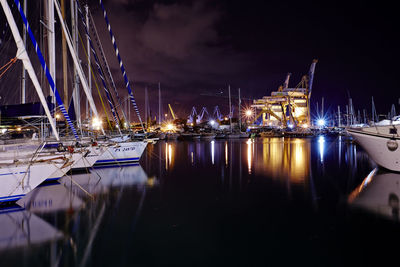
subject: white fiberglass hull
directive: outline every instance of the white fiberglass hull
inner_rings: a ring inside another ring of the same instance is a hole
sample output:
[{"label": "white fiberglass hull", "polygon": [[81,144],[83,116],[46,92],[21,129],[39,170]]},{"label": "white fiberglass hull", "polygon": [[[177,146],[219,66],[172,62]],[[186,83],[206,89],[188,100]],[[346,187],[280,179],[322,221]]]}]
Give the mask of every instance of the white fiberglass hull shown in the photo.
[{"label": "white fiberglass hull", "polygon": [[93,166],[102,154],[108,150],[108,148],[103,146],[92,146],[90,147],[86,147],[87,151],[72,167],[73,170],[80,170],[89,168],[93,167]]},{"label": "white fiberglass hull", "polygon": [[147,145],[148,141],[135,141],[129,142],[118,143],[108,147],[106,151],[99,157],[94,166],[104,165],[115,164],[125,164],[137,162],[140,160],[141,156]]},{"label": "white fiberglass hull", "polygon": [[55,157],[33,162],[18,162],[14,164],[2,164],[0,168],[0,202],[9,202],[18,200],[31,191],[54,174],[60,169],[64,170],[65,169],[69,170],[70,166],[68,166],[68,160],[62,157],[54,156]]},{"label": "white fiberglass hull", "polygon": [[350,129],[346,131],[356,140],[356,141],[368,154],[372,159],[376,163],[380,166],[392,171],[400,172],[400,147],[394,150],[389,149],[388,142],[397,143],[398,147],[400,144],[400,137],[395,137],[387,135],[379,134],[363,131]]},{"label": "white fiberglass hull", "polygon": [[82,152],[66,153],[65,155],[68,160],[64,167],[63,168],[59,168],[49,176],[46,180],[46,181],[57,180],[64,176],[66,173],[74,167],[76,163],[80,161],[83,157],[85,152],[83,150]]}]

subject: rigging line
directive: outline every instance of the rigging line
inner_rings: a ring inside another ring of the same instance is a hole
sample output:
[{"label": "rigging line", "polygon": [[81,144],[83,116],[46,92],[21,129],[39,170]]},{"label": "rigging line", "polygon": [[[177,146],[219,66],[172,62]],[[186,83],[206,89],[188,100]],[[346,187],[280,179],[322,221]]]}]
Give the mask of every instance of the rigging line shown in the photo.
[{"label": "rigging line", "polygon": [[16,59],[15,57],[11,63],[6,63],[9,64],[7,68],[1,73],[0,74],[0,80],[4,74],[13,66],[16,61]]},{"label": "rigging line", "polygon": [[[83,26],[84,26],[86,36],[88,37],[91,48],[93,52],[98,59],[97,54],[95,49],[89,32],[90,30],[89,25],[87,25],[80,7],[78,0],[75,1],[78,3],[78,10],[80,14]],[[102,63],[104,64],[100,64],[100,60],[98,58],[99,62],[99,65],[104,77],[105,81],[107,81],[108,86],[110,86],[110,84],[105,75],[104,76],[105,73],[103,65],[105,65],[107,70],[108,64],[107,66],[107,61],[105,60],[104,55],[101,54],[101,50],[100,51],[100,53],[103,58],[102,59]],[[93,21],[90,26],[92,26],[92,31],[96,32],[95,33],[95,41],[98,49],[99,49],[103,49],[100,41],[97,35],[97,32]],[[110,97],[116,113],[119,122],[122,122],[121,121],[117,108],[117,106],[111,93],[110,92]],[[107,78],[111,80],[115,95],[119,101],[120,102],[119,96],[117,91],[116,91],[114,82],[112,76],[111,77],[109,73],[109,77]],[[126,122],[126,117],[122,108],[121,109],[125,120]]]},{"label": "rigging line", "polygon": [[[99,42],[99,37],[96,26],[93,19],[92,15],[89,9],[86,10],[89,12],[91,24],[90,25],[94,34],[97,43],[99,47],[100,55],[102,59],[105,64],[106,70],[110,80],[116,96],[118,100],[123,116],[127,123],[128,119],[123,108],[123,106],[117,90],[116,87],[113,77],[111,73],[107,59],[105,56],[104,50],[102,45],[100,41]],[[131,130],[130,126],[128,130]]]},{"label": "rigging line", "polygon": [[[86,36],[90,37],[89,38],[89,42],[92,43],[91,41],[92,41],[90,36],[89,33],[90,30],[83,17],[83,15],[81,11],[80,12],[81,18],[86,31]],[[117,108],[117,104],[116,106],[113,98],[111,93],[110,95],[111,99],[111,100],[113,104],[116,114],[118,118],[118,121],[121,121],[120,118]],[[103,57],[103,64],[100,64],[100,60],[99,59],[99,64],[103,74],[104,79],[107,80],[107,78],[104,74],[105,74],[105,72],[103,66],[105,64],[107,64]],[[98,36],[95,35],[95,41],[98,49],[103,47],[102,46],[100,40],[99,41]],[[113,86],[114,92],[120,103],[118,92],[117,94],[117,92],[115,88]],[[93,44],[93,47],[91,46],[94,52],[92,53],[96,53],[96,57],[97,55],[97,54],[94,49],[95,49]],[[95,33],[96,35],[97,33],[95,27],[94,30],[92,29]],[[93,21],[91,25],[92,27],[94,26]],[[126,120],[125,114],[123,113],[125,120]],[[111,80],[113,83],[113,80],[111,76]],[[107,81],[108,86],[110,83]],[[123,112],[123,110],[121,107],[121,111]],[[100,49],[100,53],[101,55],[101,51]]]},{"label": "rigging line", "polygon": [[[90,67],[91,72],[95,85],[96,88],[102,105],[103,109],[104,110],[107,121],[110,128],[111,130],[112,128],[112,126],[107,113],[103,99],[101,95],[101,93],[99,87],[97,83],[97,79],[95,77],[92,65]],[[82,39],[80,33],[78,33],[79,38],[82,44],[82,47],[86,58],[88,58],[87,52]]]},{"label": "rigging line", "polygon": [[[88,38],[90,45],[95,61],[98,72],[102,82],[103,88],[106,93],[107,98],[113,117],[114,121],[119,132],[121,135],[120,127],[118,127],[119,122],[119,116],[117,117],[114,103],[113,102],[112,98],[106,84],[103,71],[102,70],[96,53],[94,49],[93,43],[88,32],[88,29],[82,13],[78,2],[76,2],[77,4],[77,8],[79,11],[85,31],[86,35]],[[81,36],[80,35],[81,42],[83,41]]]},{"label": "rigging line", "polygon": [[102,0],[99,0],[99,3],[102,9],[104,18],[107,25],[107,27],[115,52],[117,58],[119,63],[122,74],[123,75],[126,88],[130,97],[131,102],[138,118],[140,122],[143,132],[146,132],[137,106],[136,101],[133,95],[131,87],[122,60],[118,50],[115,38],[113,32],[112,32],[110,23],[108,19],[106,11],[103,4]]},{"label": "rigging line", "polygon": [[7,63],[0,68],[0,71],[10,64],[14,64],[16,62],[17,58],[15,57],[11,59],[7,62]]}]

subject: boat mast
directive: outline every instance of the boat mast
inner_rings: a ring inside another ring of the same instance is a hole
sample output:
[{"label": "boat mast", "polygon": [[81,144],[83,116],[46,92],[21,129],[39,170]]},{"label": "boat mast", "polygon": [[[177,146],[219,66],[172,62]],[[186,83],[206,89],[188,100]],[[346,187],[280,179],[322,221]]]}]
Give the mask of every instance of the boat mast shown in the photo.
[{"label": "boat mast", "polygon": [[[73,85],[74,83],[73,90],[73,96],[74,106],[76,114],[77,125],[78,127],[81,131],[82,133],[81,124],[81,111],[80,104],[79,83],[79,77],[77,73],[77,68],[74,64],[73,71]],[[71,11],[71,15],[72,37],[72,43],[73,49],[76,55],[78,55],[78,40],[77,36],[78,32],[77,27],[77,12],[76,5],[74,0],[70,0]]]},{"label": "boat mast", "polygon": [[[26,70],[23,64],[22,68],[21,87],[21,103],[24,104],[26,103]],[[23,43],[25,48],[26,48],[27,32],[25,25],[23,25]],[[23,9],[25,14],[27,15],[27,1],[29,0],[24,0],[23,5]]]},{"label": "boat mast", "polygon": [[146,85],[145,90],[145,124],[147,129],[149,129],[148,120],[148,90]]},{"label": "boat mast", "polygon": [[[66,39],[68,47],[72,56],[73,61],[76,68],[85,93],[89,101],[90,106],[93,112],[95,117],[100,118],[92,96],[90,93],[88,84],[86,80],[82,69],[80,65],[76,54],[73,48],[71,38],[65,24],[65,22],[62,18],[62,17],[59,5],[57,0],[54,1],[55,6],[63,31],[66,36]],[[105,134],[103,128],[101,128],[103,134]]]},{"label": "boat mast", "polygon": [[230,85],[228,86],[229,102],[229,112],[230,116],[229,114],[230,124],[230,131],[232,134],[232,115],[233,117],[232,111],[231,100]]},{"label": "boat mast", "polygon": [[[54,12],[54,0],[48,0],[47,3],[47,18],[48,16],[47,25],[47,34],[48,48],[49,64],[49,68],[50,74],[53,78],[53,79],[56,84],[56,72],[55,41]],[[55,118],[56,105],[55,104],[55,96],[52,90],[50,90],[51,100],[52,105],[53,103],[53,118]]]},{"label": "boat mast", "polygon": [[[88,67],[88,84],[90,93],[92,94],[92,90],[91,71],[91,53],[89,52],[87,53]],[[86,110],[85,108],[86,114],[86,118],[88,121],[92,114],[91,115],[91,110],[89,110],[89,107],[88,98],[86,98]],[[85,5],[86,16],[85,17],[86,21],[86,25],[89,25],[89,9],[88,5]],[[90,43],[89,36],[86,36],[87,46],[87,51],[90,51]]]},{"label": "boat mast", "polygon": [[[68,64],[67,51],[66,42],[66,38],[64,32],[62,32],[62,53],[63,73],[63,84],[64,100],[64,104],[67,108],[69,106],[68,95],[68,76],[67,72]],[[62,16],[64,19],[66,15],[65,12],[65,0],[61,0],[61,10]],[[66,124],[66,135],[68,135],[68,124]]]},{"label": "boat mast", "polygon": [[239,120],[239,132],[241,132],[241,100],[240,91],[240,87],[238,90],[238,108],[239,116],[238,114]]},{"label": "boat mast", "polygon": [[158,108],[159,118],[159,124],[160,126],[162,122],[161,109],[161,93],[160,82],[158,83],[159,91],[159,104],[158,102],[159,106]]},{"label": "boat mast", "polygon": [[28,74],[31,79],[37,93],[47,116],[50,122],[53,132],[57,140],[59,140],[59,136],[57,131],[56,126],[53,120],[44,95],[41,87],[26,50],[23,40],[20,35],[19,31],[9,6],[6,0],[0,0],[2,6],[5,14],[17,47],[17,58],[21,60]]}]

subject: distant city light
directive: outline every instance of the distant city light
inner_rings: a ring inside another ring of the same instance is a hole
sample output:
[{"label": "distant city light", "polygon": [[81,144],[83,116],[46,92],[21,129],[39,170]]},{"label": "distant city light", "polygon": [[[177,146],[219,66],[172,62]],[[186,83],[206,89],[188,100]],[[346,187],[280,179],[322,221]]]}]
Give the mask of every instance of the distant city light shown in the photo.
[{"label": "distant city light", "polygon": [[60,114],[56,114],[55,117],[56,119],[60,119],[61,115],[60,117]]},{"label": "distant city light", "polygon": [[166,129],[169,131],[173,130],[174,128],[173,124],[169,123],[166,125]]},{"label": "distant city light", "polygon": [[293,128],[295,126],[293,124],[289,124],[288,126],[289,128]]},{"label": "distant city light", "polygon": [[253,111],[250,109],[249,109],[245,111],[245,115],[248,117],[252,116],[253,115]]},{"label": "distant city light", "polygon": [[214,125],[215,123],[214,119],[213,121],[212,119],[210,122],[211,125]]},{"label": "distant city light", "polygon": [[225,117],[224,120],[228,120],[228,117]]},{"label": "distant city light", "polygon": [[318,119],[317,124],[319,126],[325,126],[325,122],[326,123],[324,119]]},{"label": "distant city light", "polygon": [[308,128],[308,124],[303,124],[302,127],[304,128]]}]

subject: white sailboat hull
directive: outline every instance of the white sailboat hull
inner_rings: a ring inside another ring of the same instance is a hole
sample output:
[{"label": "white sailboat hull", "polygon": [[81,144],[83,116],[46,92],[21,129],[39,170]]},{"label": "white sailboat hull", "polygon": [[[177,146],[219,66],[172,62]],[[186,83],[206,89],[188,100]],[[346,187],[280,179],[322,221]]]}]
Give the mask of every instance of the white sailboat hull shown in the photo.
[{"label": "white sailboat hull", "polygon": [[87,153],[86,153],[72,166],[72,170],[81,170],[93,167],[93,166],[103,153],[107,151],[108,147],[98,146],[92,146],[85,149],[87,149]]},{"label": "white sailboat hull", "polygon": [[0,202],[7,202],[16,201],[31,191],[47,179],[52,177],[53,174],[57,174],[59,169],[69,171],[70,165],[68,167],[68,160],[55,155],[52,159],[50,158],[46,161],[29,163],[29,162],[10,164],[5,164],[0,167]]},{"label": "white sailboat hull", "polygon": [[95,164],[95,166],[114,164],[127,164],[137,162],[140,160],[141,156],[147,145],[148,141],[135,141],[133,142],[126,142],[120,143],[107,147],[107,149],[98,159]]}]

